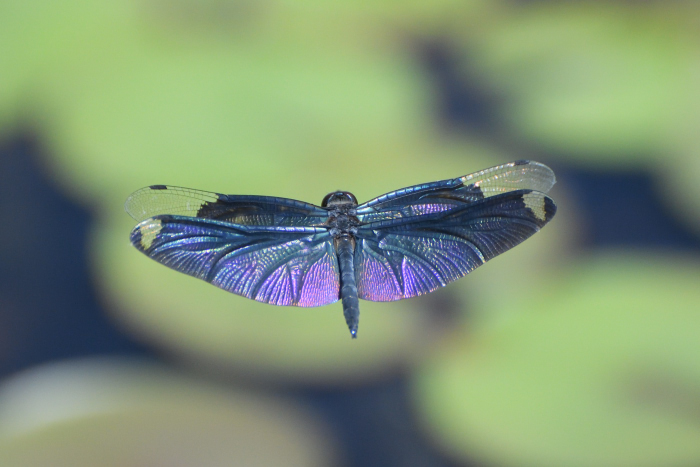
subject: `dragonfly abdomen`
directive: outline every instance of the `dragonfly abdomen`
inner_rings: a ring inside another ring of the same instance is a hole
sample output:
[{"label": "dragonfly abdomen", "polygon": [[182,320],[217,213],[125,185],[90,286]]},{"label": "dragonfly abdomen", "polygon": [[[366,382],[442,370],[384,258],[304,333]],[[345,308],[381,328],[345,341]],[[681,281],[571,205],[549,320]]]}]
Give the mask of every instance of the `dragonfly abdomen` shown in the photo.
[{"label": "dragonfly abdomen", "polygon": [[342,302],[345,319],[353,339],[356,338],[359,321],[359,304],[358,293],[355,276],[354,261],[354,250],[355,242],[353,238],[348,235],[342,235],[335,240],[337,254],[340,271],[340,295]]}]

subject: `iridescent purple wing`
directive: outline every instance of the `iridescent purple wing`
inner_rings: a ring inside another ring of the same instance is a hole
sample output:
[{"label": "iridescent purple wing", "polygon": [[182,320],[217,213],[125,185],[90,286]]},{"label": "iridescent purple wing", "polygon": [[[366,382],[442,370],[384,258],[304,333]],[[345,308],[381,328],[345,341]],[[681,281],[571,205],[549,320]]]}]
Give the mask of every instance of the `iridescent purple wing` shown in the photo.
[{"label": "iridescent purple wing", "polygon": [[181,216],[161,215],[147,219],[136,226],[131,233],[131,242],[137,249],[153,259],[173,269],[203,280],[230,292],[255,300],[276,305],[310,307],[333,303],[339,299],[339,269],[331,238],[326,229],[311,227],[275,227],[238,225],[220,221]]},{"label": "iridescent purple wing", "polygon": [[374,301],[392,301],[429,293],[465,275],[492,258],[517,245],[538,231],[555,215],[556,207],[552,200],[541,192],[529,190],[517,190],[483,198],[460,206],[452,205],[447,209],[430,214],[375,221],[363,226],[358,230],[355,254],[355,265],[359,298]]},{"label": "iridescent purple wing", "polygon": [[544,193],[548,192],[555,183],[555,175],[549,167],[538,162],[522,160],[493,167],[457,178],[416,185],[382,195],[357,207],[357,215],[361,222],[368,223],[383,220],[398,219],[429,214],[463,208],[466,205],[491,197],[517,190],[532,190]]},{"label": "iridescent purple wing", "polygon": [[218,220],[243,225],[274,226],[312,226],[322,224],[328,217],[327,211],[315,205],[291,199],[263,196],[227,195],[186,188],[163,185],[154,185],[140,189],[130,195],[125,204],[126,211],[139,222],[154,216],[168,214]]}]

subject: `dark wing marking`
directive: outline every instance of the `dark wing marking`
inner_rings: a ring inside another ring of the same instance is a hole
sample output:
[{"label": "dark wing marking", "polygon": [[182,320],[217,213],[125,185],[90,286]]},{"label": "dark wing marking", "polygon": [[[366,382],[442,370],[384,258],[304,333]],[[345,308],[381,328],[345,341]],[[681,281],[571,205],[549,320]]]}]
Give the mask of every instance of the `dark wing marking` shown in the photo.
[{"label": "dark wing marking", "polygon": [[139,222],[148,218],[165,214],[187,216],[218,220],[243,225],[270,226],[310,226],[319,225],[326,221],[328,216],[327,211],[315,205],[291,199],[262,196],[226,195],[186,188],[162,185],[155,185],[137,190],[126,199],[125,208],[128,213]]},{"label": "dark wing marking", "polygon": [[361,222],[367,223],[382,220],[406,218],[457,209],[486,198],[517,190],[530,190],[547,193],[555,183],[555,175],[549,167],[538,162],[522,160],[493,167],[478,172],[453,179],[438,181],[409,187],[382,195],[357,207],[357,215]]},{"label": "dark wing marking", "polygon": [[148,219],[137,225],[131,232],[131,242],[139,250],[151,258],[173,269],[206,281],[227,291],[266,303],[307,307],[318,306],[336,302],[339,298],[339,268],[332,241],[326,229],[309,227],[261,227],[237,225],[218,221],[189,217],[163,215]]},{"label": "dark wing marking", "polygon": [[555,215],[556,207],[551,199],[542,193],[529,190],[519,190],[497,195],[448,211],[429,215],[375,222],[361,227],[358,232],[355,254],[355,266],[359,298],[375,301],[392,301],[428,293],[462,277],[492,258],[512,248],[538,231]]}]

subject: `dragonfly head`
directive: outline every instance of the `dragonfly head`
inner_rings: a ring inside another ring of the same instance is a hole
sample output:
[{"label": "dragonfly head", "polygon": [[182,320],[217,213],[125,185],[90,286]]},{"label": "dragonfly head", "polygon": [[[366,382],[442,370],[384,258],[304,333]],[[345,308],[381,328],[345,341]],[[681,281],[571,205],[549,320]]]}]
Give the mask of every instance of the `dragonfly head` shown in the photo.
[{"label": "dragonfly head", "polygon": [[352,193],[343,191],[338,191],[327,194],[324,198],[322,202],[322,207],[336,207],[340,205],[350,205],[354,206],[358,205],[356,197]]}]

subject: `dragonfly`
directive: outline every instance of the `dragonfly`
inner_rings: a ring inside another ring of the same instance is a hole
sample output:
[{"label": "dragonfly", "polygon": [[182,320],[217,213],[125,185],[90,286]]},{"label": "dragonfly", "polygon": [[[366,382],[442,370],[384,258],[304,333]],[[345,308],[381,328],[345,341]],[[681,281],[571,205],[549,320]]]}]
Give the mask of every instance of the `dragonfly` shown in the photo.
[{"label": "dragonfly", "polygon": [[352,338],[356,338],[359,324],[359,299],[382,302],[400,300],[432,292],[466,275],[482,264],[517,245],[538,231],[552,219],[556,212],[556,204],[546,194],[555,183],[555,175],[548,166],[534,161],[518,160],[455,178],[415,185],[384,194],[362,204],[348,191],[334,191],[325,196],[320,206],[287,198],[247,195],[228,195],[166,185],[153,185],[134,192],[126,200],[125,209],[138,223],[130,234],[131,243],[142,253],[165,266],[203,280],[229,292],[265,303],[284,306],[315,307],[342,301],[343,313]]}]

